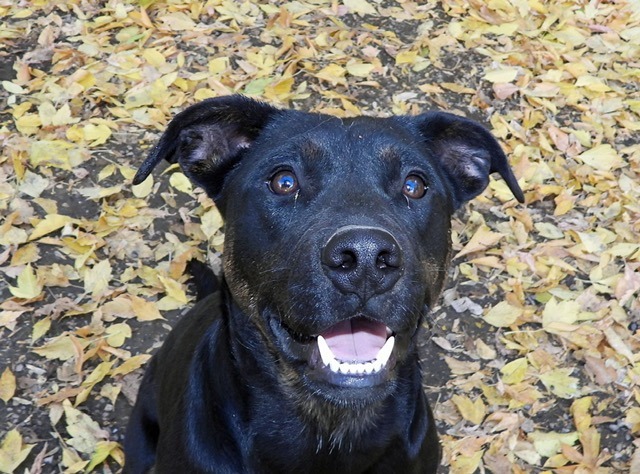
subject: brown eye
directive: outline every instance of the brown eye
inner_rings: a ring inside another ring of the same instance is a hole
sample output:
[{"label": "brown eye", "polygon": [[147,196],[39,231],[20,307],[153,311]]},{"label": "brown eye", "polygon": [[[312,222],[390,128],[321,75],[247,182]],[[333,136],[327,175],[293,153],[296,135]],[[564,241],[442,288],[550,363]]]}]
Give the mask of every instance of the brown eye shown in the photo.
[{"label": "brown eye", "polygon": [[283,170],[278,172],[273,176],[269,182],[269,187],[274,194],[283,195],[288,195],[296,192],[299,188],[297,179],[295,175],[292,171],[288,170]]},{"label": "brown eye", "polygon": [[427,186],[424,180],[420,176],[412,174],[412,175],[407,176],[403,185],[403,194],[408,197],[412,199],[420,199],[426,194]]}]

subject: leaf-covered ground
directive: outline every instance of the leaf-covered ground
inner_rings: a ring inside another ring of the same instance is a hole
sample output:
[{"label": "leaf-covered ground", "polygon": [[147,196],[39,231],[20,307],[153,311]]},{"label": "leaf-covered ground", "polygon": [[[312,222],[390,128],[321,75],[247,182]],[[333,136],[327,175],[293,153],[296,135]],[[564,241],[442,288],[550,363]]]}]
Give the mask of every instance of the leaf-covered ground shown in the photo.
[{"label": "leaf-covered ground", "polygon": [[293,2],[154,0],[0,0],[0,472],[118,472],[123,461],[120,441],[142,368],[192,297],[184,273],[185,262],[194,257],[207,258],[216,266],[222,245],[221,219],[210,201],[173,168],[134,188],[130,181],[147,150],[175,113],[197,100],[238,91],[279,105],[340,115],[410,113],[438,107],[486,122],[501,142],[526,193],[527,205],[517,205],[499,179],[455,217],[453,239],[457,254],[441,305],[430,318],[431,338],[425,341],[425,386],[435,411],[444,448],[443,473],[524,472],[591,473],[640,472],[640,4],[636,1],[446,0],[439,3],[383,0],[301,0]]}]

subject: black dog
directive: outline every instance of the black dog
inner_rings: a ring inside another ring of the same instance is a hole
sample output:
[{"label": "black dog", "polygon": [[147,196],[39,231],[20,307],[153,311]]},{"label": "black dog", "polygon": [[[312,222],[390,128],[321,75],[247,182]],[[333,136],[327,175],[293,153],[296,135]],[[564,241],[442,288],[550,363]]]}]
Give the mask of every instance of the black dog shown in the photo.
[{"label": "black dog", "polygon": [[440,450],[432,414],[422,389],[416,339],[422,322],[442,290],[450,255],[450,218],[455,209],[484,190],[493,171],[500,173],[519,202],[524,198],[497,141],[477,123],[446,113],[380,118],[359,117],[347,119],[275,108],[240,95],[202,101],[176,116],[133,180],[141,183],[162,159],[179,163],[186,175],[213,198],[225,219],[224,278],[220,289],[200,302],[179,322],[147,369],[127,431],[125,448],[128,472],[142,473],[154,465],[157,473],[436,473]]}]

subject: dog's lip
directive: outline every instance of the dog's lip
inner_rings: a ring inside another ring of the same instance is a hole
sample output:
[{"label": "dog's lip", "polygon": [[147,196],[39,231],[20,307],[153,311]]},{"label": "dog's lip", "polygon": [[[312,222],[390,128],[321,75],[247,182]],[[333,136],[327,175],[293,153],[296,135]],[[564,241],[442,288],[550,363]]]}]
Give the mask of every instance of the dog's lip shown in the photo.
[{"label": "dog's lip", "polygon": [[389,374],[396,364],[395,333],[383,323],[359,315],[336,323],[314,335],[305,335],[293,330],[282,321],[276,318],[270,318],[270,326],[280,343],[281,349],[297,360],[306,365],[312,378],[323,380],[332,385],[350,387],[372,387],[388,380]]}]

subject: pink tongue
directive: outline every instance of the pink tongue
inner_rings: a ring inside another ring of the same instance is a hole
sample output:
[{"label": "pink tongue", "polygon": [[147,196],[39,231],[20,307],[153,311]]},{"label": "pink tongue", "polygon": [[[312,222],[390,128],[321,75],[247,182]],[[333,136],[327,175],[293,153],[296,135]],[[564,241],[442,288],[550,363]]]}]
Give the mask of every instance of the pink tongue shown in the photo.
[{"label": "pink tongue", "polygon": [[326,332],[322,334],[334,355],[338,360],[346,362],[366,362],[374,359],[386,341],[387,339],[387,329],[384,324],[360,318],[353,319],[341,322],[329,328]]}]

